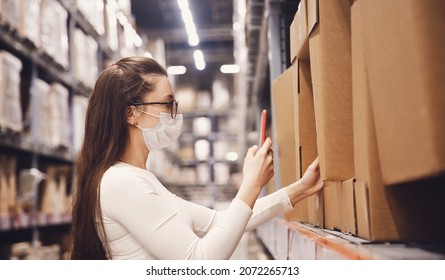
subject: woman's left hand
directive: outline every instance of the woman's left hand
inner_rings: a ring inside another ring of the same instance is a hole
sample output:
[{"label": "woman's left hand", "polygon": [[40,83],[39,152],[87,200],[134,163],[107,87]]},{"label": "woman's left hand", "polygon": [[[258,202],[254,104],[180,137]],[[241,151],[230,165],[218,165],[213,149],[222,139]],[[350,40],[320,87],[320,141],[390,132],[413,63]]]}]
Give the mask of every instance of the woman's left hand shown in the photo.
[{"label": "woman's left hand", "polygon": [[324,187],[324,181],[320,177],[319,161],[318,156],[307,169],[302,178],[296,182],[290,185],[286,188],[288,192],[292,205],[294,205],[304,198],[308,197],[317,193]]}]

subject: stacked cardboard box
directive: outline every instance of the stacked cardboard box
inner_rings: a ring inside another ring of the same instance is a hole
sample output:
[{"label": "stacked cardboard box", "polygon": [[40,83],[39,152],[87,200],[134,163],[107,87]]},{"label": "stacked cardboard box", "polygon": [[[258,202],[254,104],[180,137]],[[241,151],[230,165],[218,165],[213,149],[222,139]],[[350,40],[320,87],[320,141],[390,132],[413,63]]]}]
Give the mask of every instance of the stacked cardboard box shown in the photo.
[{"label": "stacked cardboard box", "polygon": [[16,177],[17,165],[17,158],[12,156],[0,155],[0,215],[7,215],[16,211],[16,187],[17,181]]},{"label": "stacked cardboard box", "polygon": [[[295,141],[299,156],[298,167],[298,179],[302,176],[309,165],[318,155],[320,162],[321,177],[329,183],[333,191],[344,194],[345,198],[353,198],[352,187],[341,188],[341,182],[354,178],[354,173],[352,125],[352,91],[351,70],[350,19],[350,1],[344,0],[329,1],[321,0],[302,0],[290,29],[291,54],[292,68],[296,69],[293,80],[295,84],[294,102],[295,112]],[[289,219],[306,221],[312,224],[322,227],[326,218],[329,222],[332,212],[322,210],[324,206],[323,200],[332,198],[328,193],[327,198],[323,199],[323,192],[318,195],[311,197],[302,202],[307,208],[307,217],[304,216],[304,210],[298,209],[305,206],[297,205],[296,209],[287,215]],[[346,220],[344,228],[348,229],[352,221]],[[336,200],[327,202],[336,205]],[[284,168],[280,166],[280,174]]]},{"label": "stacked cardboard box", "polygon": [[[445,195],[443,170],[445,157],[441,143],[444,133],[443,110],[445,99],[439,91],[445,80],[439,77],[445,76],[445,56],[442,50],[445,46],[445,34],[439,30],[445,25],[445,2],[432,0],[424,1],[409,0],[409,5],[404,1],[374,1],[368,0],[344,1],[302,0],[291,27],[291,67],[295,72],[294,83],[295,143],[300,162],[296,162],[298,179],[302,175],[310,160],[306,158],[304,140],[308,139],[309,147],[318,149],[322,176],[326,181],[322,199],[315,197],[306,200],[307,212],[301,209],[301,205],[287,215],[287,219],[307,222],[330,229],[336,229],[374,241],[444,240],[445,226],[439,216],[445,209],[441,201]],[[314,113],[304,111],[304,90],[313,94]],[[315,116],[316,134],[304,129],[307,116]],[[316,146],[311,140],[316,136]]]},{"label": "stacked cardboard box", "polygon": [[[434,32],[444,15],[444,5],[438,1],[410,1],[409,5],[404,1],[396,1],[377,3],[364,0],[357,0],[352,7],[353,94],[354,113],[355,171],[357,180],[354,190],[358,235],[367,239],[383,241],[400,240],[443,240],[445,233],[445,225],[438,216],[445,210],[441,201],[445,195],[443,188],[444,178],[431,176],[439,173],[440,163],[444,158],[440,151],[435,149],[439,140],[434,137],[439,135],[445,118],[436,116],[433,108],[428,108],[427,98],[434,99],[435,106],[445,105],[440,94],[434,92],[434,84],[427,84],[421,79],[445,73],[437,64],[445,65],[445,58],[440,51],[434,52],[434,47],[445,46],[444,36],[424,37],[416,28],[414,32],[405,32],[412,26],[416,26],[419,22],[423,26],[430,26],[428,32]],[[420,57],[423,67],[409,67],[405,64],[418,62],[416,57]],[[407,59],[406,52],[412,52],[412,59]],[[419,45],[429,46],[431,49],[418,48]],[[427,57],[435,53],[434,60]],[[413,180],[430,176],[424,180]],[[399,186],[390,186],[397,182]]]},{"label": "stacked cardboard box", "polygon": [[44,186],[42,192],[41,197],[40,210],[42,213],[55,214],[60,214],[64,213],[68,208],[68,199],[67,192],[68,182],[70,171],[69,167],[53,166],[48,166],[46,173],[46,178]]},{"label": "stacked cardboard box", "polygon": [[363,24],[364,42],[375,124],[383,181],[385,185],[400,183],[428,177],[445,172],[445,149],[443,143],[445,135],[445,109],[445,96],[443,92],[445,85],[445,51],[445,34],[443,30],[445,23],[445,2],[438,0],[420,0],[370,1],[360,1]]}]

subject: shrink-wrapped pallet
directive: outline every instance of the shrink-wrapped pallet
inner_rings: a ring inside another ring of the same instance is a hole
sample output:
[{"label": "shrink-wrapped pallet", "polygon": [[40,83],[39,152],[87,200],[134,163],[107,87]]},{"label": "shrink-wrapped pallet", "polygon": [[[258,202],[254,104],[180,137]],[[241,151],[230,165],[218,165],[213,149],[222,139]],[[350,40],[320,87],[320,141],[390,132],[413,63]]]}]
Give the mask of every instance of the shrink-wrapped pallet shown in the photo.
[{"label": "shrink-wrapped pallet", "polygon": [[67,88],[58,83],[52,83],[50,90],[50,97],[49,101],[50,105],[50,109],[49,113],[50,115],[51,137],[51,145],[54,147],[61,147],[70,148],[70,132],[71,128],[69,112],[70,112],[69,105],[69,93]]},{"label": "shrink-wrapped pallet", "polygon": [[40,46],[40,18],[41,4],[42,4],[41,0],[20,0],[21,5],[20,8],[20,16],[19,29],[19,33],[33,42],[36,46]]},{"label": "shrink-wrapped pallet", "polygon": [[19,26],[19,22],[20,2],[16,0],[0,0],[0,16],[1,22],[2,22],[10,26],[11,28],[12,29],[17,30]]},{"label": "shrink-wrapped pallet", "polygon": [[22,62],[16,57],[5,51],[0,51],[0,127],[3,128],[18,132],[22,131],[23,127],[22,118],[22,110],[20,100],[20,72],[22,68]]},{"label": "shrink-wrapped pallet", "polygon": [[49,122],[50,103],[48,102],[50,94],[50,85],[44,81],[40,79],[36,79],[33,86],[31,90],[33,104],[32,105],[32,122],[31,124],[33,132],[33,138],[36,143],[42,145],[48,145],[51,140],[51,132]]},{"label": "shrink-wrapped pallet", "polygon": [[65,8],[56,0],[42,0],[41,11],[41,27],[40,25],[41,48],[47,52],[53,59],[64,67],[68,67],[68,35],[67,24],[68,14]]}]

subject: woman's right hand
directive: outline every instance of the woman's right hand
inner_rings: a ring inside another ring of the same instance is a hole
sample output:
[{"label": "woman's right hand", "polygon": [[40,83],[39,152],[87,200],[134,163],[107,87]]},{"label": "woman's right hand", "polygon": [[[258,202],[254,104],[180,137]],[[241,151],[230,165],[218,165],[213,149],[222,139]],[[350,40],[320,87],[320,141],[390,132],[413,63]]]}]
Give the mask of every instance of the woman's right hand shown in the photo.
[{"label": "woman's right hand", "polygon": [[256,145],[248,149],[247,155],[244,160],[243,171],[243,179],[237,197],[244,201],[252,208],[262,188],[274,175],[273,164],[273,156],[271,148],[272,142],[270,138],[268,137],[260,149]]}]

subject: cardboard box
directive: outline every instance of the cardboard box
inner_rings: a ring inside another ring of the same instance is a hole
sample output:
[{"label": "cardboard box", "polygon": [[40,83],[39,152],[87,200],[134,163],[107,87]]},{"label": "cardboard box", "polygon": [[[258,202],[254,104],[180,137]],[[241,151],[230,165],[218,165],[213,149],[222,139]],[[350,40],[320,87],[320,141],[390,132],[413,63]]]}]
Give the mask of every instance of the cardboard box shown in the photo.
[{"label": "cardboard box", "polygon": [[356,224],[356,215],[354,190],[355,178],[341,182],[341,199],[340,203],[342,204],[341,211],[341,226],[340,228],[342,232],[353,234],[355,235],[357,233]]},{"label": "cardboard box", "polygon": [[[297,59],[291,67],[294,71],[293,75],[294,87],[296,90],[293,96],[294,100],[294,114],[295,150],[299,156],[299,160],[296,165],[297,180],[300,179],[310,164],[314,161],[317,156],[317,148],[314,107],[311,78],[310,73],[310,65],[308,60],[303,60]],[[323,212],[322,197],[315,196],[310,198],[305,199],[297,204],[294,210],[286,214],[286,218],[290,220],[307,222],[318,226],[323,227]]]},{"label": "cardboard box", "polygon": [[309,57],[308,35],[307,26],[307,7],[306,0],[301,0],[299,4],[298,9],[291,24],[290,29],[290,61],[293,63],[296,58],[303,59],[308,59]]},{"label": "cardboard box", "polygon": [[324,203],[324,227],[331,230],[335,229],[339,230],[342,226],[341,221],[342,206],[341,199],[341,182],[331,181],[326,181],[323,189]]},{"label": "cardboard box", "polygon": [[17,186],[17,178],[16,174],[17,172],[17,158],[15,157],[11,156],[7,158],[7,174],[9,181],[7,193],[8,195],[7,202],[8,200],[8,210],[11,214],[11,212],[15,212],[17,205],[16,206]]},{"label": "cardboard box", "polygon": [[370,214],[369,197],[369,193],[365,183],[363,182],[357,181],[354,188],[355,194],[354,199],[356,207],[356,215],[357,235],[365,239],[371,240],[376,235],[371,232]]},{"label": "cardboard box", "polygon": [[294,121],[294,109],[293,98],[294,90],[292,77],[294,72],[292,68],[289,68],[273,81],[272,86],[273,125],[275,125],[276,139],[278,150],[274,153],[278,153],[279,163],[279,172],[281,181],[278,187],[284,187],[296,181],[297,179],[296,165],[299,158],[298,153],[295,148]]},{"label": "cardboard box", "polygon": [[294,95],[294,103],[298,108],[295,123],[298,124],[298,129],[296,128],[298,132],[298,141],[295,142],[299,144],[298,148],[300,151],[300,162],[299,179],[301,177],[309,166],[317,157],[317,136],[315,116],[314,105],[314,98],[312,90],[312,85],[310,63],[308,60],[304,60],[298,59],[298,74],[296,87],[298,91],[298,95]]},{"label": "cardboard box", "polygon": [[352,17],[353,91],[354,144],[356,181],[354,191],[356,209],[357,235],[368,240],[381,241],[439,240],[445,238],[445,226],[440,214],[444,212],[445,205],[439,200],[443,200],[445,182],[444,178],[389,187],[385,187],[381,174],[377,140],[375,132],[372,104],[370,95],[364,49],[364,43],[360,12],[362,1],[356,1],[351,9]]},{"label": "cardboard box", "polygon": [[356,192],[356,204],[358,235],[363,238],[374,240],[397,240],[398,236],[395,224],[390,211],[383,189],[383,183],[381,177],[380,167],[372,108],[370,97],[368,78],[365,60],[363,34],[360,15],[358,6],[360,2],[355,2],[351,8],[352,35],[353,103],[354,149],[355,160]]},{"label": "cardboard box", "polygon": [[445,149],[443,143],[445,136],[445,97],[443,93],[445,86],[445,33],[443,29],[445,25],[445,2],[438,0],[400,0],[388,1],[360,0],[361,15],[363,19],[363,30],[367,64],[381,167],[384,185],[387,185],[410,181],[437,175],[445,171]]},{"label": "cardboard box", "polygon": [[307,212],[307,222],[312,225],[316,227],[323,228],[324,226],[324,198],[323,193],[320,193],[306,198],[308,211]]},{"label": "cardboard box", "polygon": [[348,0],[337,0],[333,1],[327,0],[308,0],[308,23],[309,27],[313,26],[309,36],[310,60],[314,98],[317,133],[317,145],[322,178],[328,181],[342,181],[354,177],[352,118],[351,44],[350,37],[350,4]]},{"label": "cardboard box", "polygon": [[327,181],[323,190],[323,194],[324,198],[323,202],[324,206],[324,227],[328,229],[341,231],[347,233],[356,234],[355,204],[354,195],[354,186],[355,178],[341,182],[335,181]]},{"label": "cardboard box", "polygon": [[[312,89],[312,83],[310,71],[310,62],[307,60],[298,59],[298,82],[297,86],[298,92],[298,109],[299,139],[297,142],[299,143],[300,159],[300,179],[304,173],[317,156],[317,137],[314,106],[314,99]],[[324,225],[323,194],[318,194],[305,199],[307,200],[308,214],[307,221],[311,224],[322,228]]]},{"label": "cardboard box", "polygon": [[[298,137],[298,109],[299,109],[296,86],[296,82],[298,69],[295,65],[293,65],[276,79],[272,85],[273,119],[276,130],[277,141],[279,149],[279,173],[281,177],[281,187],[286,186],[296,181],[301,177],[300,170],[300,159]],[[298,221],[307,221],[308,212],[307,199],[305,199],[296,204],[293,210],[284,215],[287,220]]]},{"label": "cardboard box", "polygon": [[8,181],[6,169],[6,158],[4,155],[0,155],[0,215],[7,215],[8,213]]}]

